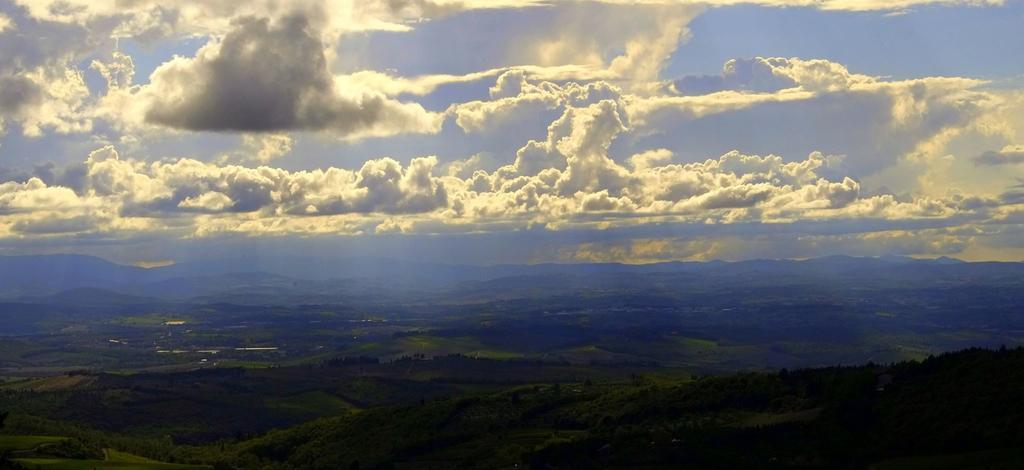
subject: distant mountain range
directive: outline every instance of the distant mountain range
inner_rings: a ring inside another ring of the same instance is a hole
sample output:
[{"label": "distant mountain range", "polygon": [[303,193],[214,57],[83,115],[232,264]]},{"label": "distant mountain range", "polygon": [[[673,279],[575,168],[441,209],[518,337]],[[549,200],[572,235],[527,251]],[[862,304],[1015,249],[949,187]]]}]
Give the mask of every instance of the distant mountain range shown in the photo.
[{"label": "distant mountain range", "polygon": [[285,258],[263,257],[248,259],[237,258],[185,263],[153,268],[143,268],[118,264],[97,257],[69,254],[55,255],[0,256],[0,295],[8,298],[37,295],[50,295],[69,290],[88,288],[112,290],[127,295],[181,298],[256,286],[299,291],[305,286],[348,280],[376,281],[396,286],[430,288],[461,283],[476,283],[515,277],[548,277],[613,278],[632,275],[683,274],[740,279],[747,277],[776,277],[788,279],[834,277],[898,277],[921,278],[979,276],[1024,276],[1024,263],[971,263],[949,258],[925,260],[901,257],[876,258],[835,256],[803,260],[756,260],[736,262],[674,262],[638,265],[608,263],[598,264],[553,264],[474,266],[425,263],[368,258]]}]

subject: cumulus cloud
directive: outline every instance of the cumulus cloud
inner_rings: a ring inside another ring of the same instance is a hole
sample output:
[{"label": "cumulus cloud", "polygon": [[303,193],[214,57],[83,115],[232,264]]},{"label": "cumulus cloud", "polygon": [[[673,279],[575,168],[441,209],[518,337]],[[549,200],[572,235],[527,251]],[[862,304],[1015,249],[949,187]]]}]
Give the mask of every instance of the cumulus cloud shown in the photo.
[{"label": "cumulus cloud", "polygon": [[[0,210],[6,237],[91,232],[136,234],[141,231],[196,236],[227,232],[252,233],[363,233],[368,230],[417,233],[501,231],[539,225],[554,230],[578,227],[628,226],[656,221],[683,223],[790,222],[804,220],[942,220],[984,213],[1001,205],[1000,201],[969,201],[962,198],[899,200],[889,195],[863,196],[858,183],[851,179],[829,180],[816,174],[829,160],[817,152],[798,162],[785,162],[781,157],[748,155],[734,152],[699,163],[676,164],[664,149],[647,152],[630,159],[632,168],[617,163],[606,155],[611,141],[625,129],[615,102],[606,100],[581,108],[571,108],[550,127],[548,140],[532,144],[547,152],[548,166],[522,159],[491,172],[462,168],[439,175],[436,157],[415,158],[405,165],[387,157],[368,161],[356,170],[335,168],[307,171],[215,164],[186,159],[150,163],[122,158],[113,147],[103,147],[89,154],[77,190],[37,178],[0,184]],[[69,222],[55,225],[42,222],[55,218]]]},{"label": "cumulus cloud", "polygon": [[235,213],[260,212],[264,215],[312,215],[358,213],[412,213],[432,210],[446,203],[445,187],[431,174],[437,162],[434,157],[413,159],[405,168],[395,160],[386,158],[368,161],[357,171],[334,168],[323,170],[294,172],[268,167],[255,168],[230,165],[220,166],[188,159],[148,164],[122,159],[111,146],[91,153],[85,164],[88,169],[86,196],[115,197],[121,200],[124,211],[139,216],[156,216],[178,212]]},{"label": "cumulus cloud", "polygon": [[484,132],[500,128],[509,120],[521,115],[534,115],[544,111],[589,105],[605,99],[616,100],[622,96],[621,89],[604,81],[587,83],[569,82],[563,85],[550,81],[537,82],[528,78],[528,72],[519,68],[509,70],[499,75],[494,86],[489,89],[491,100],[479,100],[452,105],[448,110],[448,114],[453,115],[457,125],[467,132]]},{"label": "cumulus cloud", "polygon": [[682,95],[703,95],[728,90],[755,92],[775,92],[786,89],[798,87],[810,91],[837,91],[846,90],[858,84],[867,84],[876,80],[868,76],[850,73],[845,66],[826,60],[810,60],[756,57],[752,59],[733,59],[726,62],[720,75],[689,76],[681,78],[674,83],[676,90]]},{"label": "cumulus cloud", "polygon": [[48,185],[38,178],[31,178],[23,183],[13,182],[0,183],[0,238],[14,238],[45,234],[72,234],[98,231],[102,225],[110,225],[116,218],[116,214],[109,208],[103,206],[102,201],[81,197],[68,188]]},{"label": "cumulus cloud", "polygon": [[38,137],[48,130],[63,134],[88,131],[92,129],[93,121],[85,111],[89,92],[80,72],[72,68],[54,69],[39,68],[10,76],[0,76],[0,126],[5,118],[18,122],[22,127],[22,133],[28,136]]},{"label": "cumulus cloud", "polygon": [[984,81],[957,77],[930,77],[906,80],[892,80],[853,73],[840,64],[823,60],[805,60],[794,58],[757,58],[746,61],[729,61],[722,76],[678,81],[676,86],[690,95],[646,97],[627,101],[631,121],[636,127],[652,131],[642,141],[648,145],[661,146],[677,152],[710,153],[726,151],[730,148],[766,148],[790,154],[810,147],[843,154],[845,169],[853,176],[865,178],[891,166],[926,142],[950,130],[965,127],[994,109],[1000,101],[996,96],[983,90]]},{"label": "cumulus cloud", "polygon": [[[11,181],[0,184],[0,238],[47,234],[90,233],[120,233],[125,237],[145,232],[179,235],[203,233],[231,220],[236,231],[270,220],[286,221],[277,224],[296,224],[311,216],[373,216],[426,213],[448,205],[445,184],[434,173],[438,160],[433,157],[415,158],[407,166],[388,158],[367,161],[357,170],[330,168],[322,170],[291,172],[277,168],[211,164],[189,159],[150,163],[124,158],[110,145],[90,152],[83,164],[84,172],[76,189],[33,177],[23,182]],[[319,230],[338,230],[346,225],[332,222]],[[53,224],[54,219],[68,222]]]},{"label": "cumulus cloud", "polygon": [[0,132],[7,123],[20,123],[22,133],[29,136],[39,136],[48,130],[60,133],[84,132],[92,129],[92,121],[87,111],[89,92],[81,73],[74,63],[92,48],[94,35],[83,27],[45,23],[26,18],[23,13],[15,10],[10,16],[0,14]]},{"label": "cumulus cloud", "polygon": [[286,134],[270,134],[261,136],[247,135],[243,138],[246,146],[253,150],[256,160],[266,163],[290,153],[294,144],[294,139]]},{"label": "cumulus cloud", "polygon": [[42,91],[36,83],[24,76],[7,76],[5,77],[0,77],[0,112],[6,115],[20,115],[23,109],[40,101],[42,96]]},{"label": "cumulus cloud", "polygon": [[402,132],[432,132],[438,130],[440,119],[417,104],[397,102],[369,89],[346,89],[337,87],[327,68],[323,45],[311,31],[309,22],[302,16],[286,17],[273,25],[266,19],[247,18],[237,22],[234,29],[221,40],[204,46],[194,58],[176,58],[160,66],[150,78],[151,83],[138,91],[138,97],[145,101],[145,120],[149,123],[190,130],[211,131],[266,131],[299,130],[325,131],[340,134],[387,135]]},{"label": "cumulus cloud", "polygon": [[219,154],[215,160],[219,163],[223,164],[227,162],[265,165],[282,158],[292,153],[296,140],[292,135],[285,133],[247,133],[241,135],[240,145],[232,150]]},{"label": "cumulus cloud", "polygon": [[[692,84],[682,86],[691,94],[638,94],[599,79],[585,83],[541,80],[522,70],[510,70],[500,75],[490,91],[491,99],[452,105],[447,112],[465,132],[487,135],[514,130],[514,125],[563,113],[569,107],[584,107],[602,100],[616,101],[622,122],[630,129],[627,138],[629,149],[663,148],[693,160],[739,148],[748,152],[773,151],[798,156],[816,148],[843,156],[840,167],[850,176],[863,179],[890,167],[932,139],[991,115],[1004,99],[982,89],[985,81],[953,77],[931,77],[907,80],[891,80],[854,73],[841,64],[825,60],[807,60],[796,58],[758,58],[729,61],[710,85],[700,76],[702,89]],[[522,150],[523,157],[544,159],[544,149],[537,142]]]},{"label": "cumulus cloud", "polygon": [[[483,230],[487,227],[540,226],[556,229],[585,226],[602,227],[668,221],[696,223],[783,222],[806,220],[880,219],[885,220],[944,219],[970,212],[984,211],[997,201],[967,201],[963,199],[899,199],[891,195],[863,195],[858,181],[850,177],[826,178],[818,174],[840,160],[815,151],[801,161],[787,161],[778,156],[748,155],[735,151],[699,163],[673,163],[673,154],[665,148],[642,152],[628,159],[628,167],[607,155],[612,141],[629,130],[628,108],[612,98],[591,103],[565,107],[564,113],[549,126],[546,140],[532,140],[517,151],[515,161],[492,172],[460,169],[444,178],[452,203],[440,213],[447,217],[445,229],[437,220],[417,220],[387,224],[390,231],[452,230],[453,226],[464,225],[466,230]],[[492,91],[500,101],[523,86],[507,87],[504,80]]]}]

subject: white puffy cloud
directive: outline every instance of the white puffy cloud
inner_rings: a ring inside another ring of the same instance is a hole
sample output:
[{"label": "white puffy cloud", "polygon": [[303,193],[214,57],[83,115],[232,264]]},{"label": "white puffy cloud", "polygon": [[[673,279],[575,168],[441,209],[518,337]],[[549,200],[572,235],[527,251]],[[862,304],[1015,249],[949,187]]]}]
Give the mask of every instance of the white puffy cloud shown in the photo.
[{"label": "white puffy cloud", "polygon": [[28,19],[20,11],[11,11],[10,16],[0,13],[0,133],[10,122],[19,124],[24,135],[36,137],[48,131],[64,134],[92,130],[92,121],[87,109],[89,91],[75,62],[95,47],[92,34],[86,29],[78,26],[49,24]]},{"label": "white puffy cloud", "polygon": [[291,152],[294,144],[294,139],[286,134],[270,134],[261,136],[247,135],[244,138],[246,146],[255,150],[255,156],[257,160],[263,163],[267,163],[273,160],[281,157]]},{"label": "white puffy cloud", "polygon": [[685,95],[703,95],[728,90],[755,92],[773,92],[796,87],[813,92],[842,91],[850,89],[857,85],[865,85],[876,81],[873,77],[850,73],[844,65],[826,60],[810,60],[756,57],[752,59],[731,59],[724,65],[721,75],[689,76],[676,81],[674,85],[679,93]]},{"label": "white puffy cloud", "polygon": [[77,234],[101,231],[101,227],[111,227],[117,223],[117,213],[100,199],[80,196],[67,187],[49,186],[38,178],[32,178],[22,183],[14,182],[0,183],[0,238],[8,239],[52,235]]},{"label": "white puffy cloud", "polygon": [[[864,195],[853,178],[825,179],[817,173],[832,161],[820,152],[790,163],[778,156],[758,156],[732,152],[700,163],[673,163],[671,153],[661,148],[635,155],[623,166],[607,156],[610,141],[626,130],[615,102],[606,100],[581,108],[571,108],[549,128],[549,157],[563,162],[537,171],[524,171],[519,161],[490,172],[475,168],[472,159],[440,175],[435,157],[418,158],[405,165],[388,158],[371,160],[354,170],[335,168],[307,171],[214,164],[185,158],[151,163],[121,157],[113,147],[98,148],[85,161],[81,187],[74,189],[47,183],[38,178],[0,184],[0,239],[46,241],[89,236],[120,241],[145,236],[201,238],[229,234],[249,236],[333,234],[348,235],[395,232],[413,234],[505,232],[542,227],[555,232],[563,230],[642,227],[651,224],[680,224],[691,227],[766,227],[818,223],[852,224],[857,235],[798,236],[799,243],[779,239],[759,246],[786,254],[842,252],[843,243],[863,251],[929,253],[962,248],[967,236],[937,235],[927,243],[913,235],[917,223],[955,227],[966,222],[1003,224],[1022,213],[1017,207],[1022,201],[962,197],[902,199],[889,195]],[[708,236],[701,243],[648,240],[643,247],[581,246],[557,256],[564,260],[646,261],[728,256],[741,257],[750,250],[735,250],[750,235],[732,240]],[[897,242],[886,237],[902,232]],[[881,222],[883,230],[866,228]]]},{"label": "white puffy cloud", "polygon": [[[930,77],[906,80],[891,80],[854,73],[840,64],[824,60],[805,60],[797,58],[759,58],[729,61],[722,76],[677,81],[688,94],[635,94],[602,80],[583,83],[534,79],[527,71],[513,69],[500,75],[490,91],[492,99],[453,104],[447,112],[465,132],[487,135],[513,131],[518,124],[606,100],[616,101],[621,121],[630,129],[627,138],[632,149],[666,148],[690,161],[738,148],[751,153],[774,152],[796,155],[818,149],[843,156],[840,166],[852,177],[865,178],[884,170],[933,139],[992,115],[1005,100],[984,88],[986,81],[953,77]],[[521,149],[517,158],[528,166],[530,159],[548,163],[550,145],[534,142]]]},{"label": "white puffy cloud", "polygon": [[0,129],[5,118],[18,122],[22,127],[22,133],[28,136],[38,137],[48,130],[62,134],[90,131],[93,123],[88,114],[84,112],[89,92],[80,72],[72,68],[50,69],[41,67],[16,75],[0,76]]},{"label": "white puffy cloud", "polygon": [[406,213],[430,211],[446,203],[445,187],[431,174],[437,162],[434,157],[414,159],[406,168],[394,160],[385,158],[366,162],[358,171],[330,168],[323,170],[292,172],[263,166],[255,168],[232,165],[221,166],[188,159],[147,164],[143,162],[121,159],[111,146],[92,153],[86,163],[88,174],[85,195],[105,197],[117,196],[123,203],[123,210],[135,215],[156,217],[181,211],[252,213],[258,212],[262,215],[313,215],[359,213]]},{"label": "white puffy cloud", "polygon": [[604,81],[586,83],[568,82],[563,86],[551,81],[535,82],[527,78],[529,74],[526,70],[516,68],[507,71],[498,76],[496,84],[489,89],[491,100],[484,101],[480,100],[452,105],[448,110],[449,114],[454,115],[456,124],[468,132],[486,132],[490,130],[499,129],[511,118],[524,115],[535,115],[544,111],[563,109],[568,106],[583,106],[607,99],[617,100],[623,94],[618,88]]},{"label": "white puffy cloud", "polygon": [[889,167],[924,144],[952,130],[967,127],[994,111],[1002,100],[993,93],[985,90],[986,81],[959,77],[929,77],[905,80],[891,80],[852,73],[843,66],[830,61],[774,58],[757,58],[746,61],[729,61],[722,76],[683,79],[676,82],[676,88],[689,95],[647,97],[627,100],[628,115],[635,128],[649,130],[643,142],[681,152],[705,153],[727,151],[729,147],[747,150],[767,149],[787,153],[814,148],[845,155],[843,165],[852,177],[865,178]]},{"label": "white puffy cloud", "polygon": [[451,212],[463,222],[477,226],[490,218],[492,223],[518,220],[560,229],[599,220],[604,224],[628,224],[661,220],[732,223],[752,220],[782,222],[810,219],[815,220],[855,218],[902,219],[950,217],[968,210],[969,204],[959,200],[900,200],[890,195],[862,196],[859,182],[847,176],[831,180],[819,176],[817,171],[834,165],[837,159],[814,152],[806,160],[789,162],[777,156],[746,155],[735,151],[704,162],[681,164],[670,163],[671,153],[662,148],[631,157],[629,168],[608,157],[609,143],[627,129],[622,109],[611,99],[581,107],[570,107],[549,127],[546,141],[529,141],[517,154],[516,161],[491,173],[479,170],[464,179],[446,178],[453,202]]},{"label": "white puffy cloud", "polygon": [[297,140],[289,133],[246,133],[241,135],[240,144],[235,148],[220,154],[214,159],[218,164],[232,163],[266,165],[282,158],[292,153]]}]

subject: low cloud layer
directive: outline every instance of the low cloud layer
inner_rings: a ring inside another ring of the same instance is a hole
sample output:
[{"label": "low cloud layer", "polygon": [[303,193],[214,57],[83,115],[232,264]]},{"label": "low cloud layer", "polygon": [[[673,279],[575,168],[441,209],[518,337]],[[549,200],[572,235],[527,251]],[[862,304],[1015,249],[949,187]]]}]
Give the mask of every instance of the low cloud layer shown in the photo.
[{"label": "low cloud layer", "polygon": [[746,155],[735,151],[699,163],[672,163],[672,152],[656,149],[632,156],[627,163],[618,163],[607,154],[613,141],[627,130],[623,112],[615,100],[603,99],[591,104],[568,108],[549,128],[546,140],[528,142],[517,154],[516,160],[491,172],[462,164],[442,173],[435,157],[415,158],[407,166],[388,158],[367,161],[358,169],[331,168],[309,171],[213,164],[189,159],[150,163],[122,158],[112,146],[96,150],[83,162],[83,175],[74,189],[37,177],[0,186],[0,209],[5,215],[0,236],[15,238],[97,232],[101,233],[166,232],[195,238],[217,233],[266,234],[355,234],[373,232],[398,232],[414,234],[488,232],[544,227],[549,230],[621,227],[658,222],[721,224],[841,220],[938,221],[983,220],[1014,215],[1019,207],[1000,199],[963,197],[902,199],[891,195],[863,195],[860,183],[850,177],[824,178],[818,173],[834,163],[828,156],[816,152],[801,160],[788,161],[778,156]]}]

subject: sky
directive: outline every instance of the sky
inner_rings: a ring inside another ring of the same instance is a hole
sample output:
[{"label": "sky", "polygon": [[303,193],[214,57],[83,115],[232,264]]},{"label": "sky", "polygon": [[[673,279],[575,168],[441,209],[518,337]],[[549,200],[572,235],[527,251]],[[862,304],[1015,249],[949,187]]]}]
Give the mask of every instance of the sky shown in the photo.
[{"label": "sky", "polygon": [[701,261],[841,255],[936,257],[1003,261],[1024,259],[1024,36],[1024,2],[1017,0],[327,0],[208,0],[0,0],[0,254],[81,253],[146,266],[218,257],[304,256],[379,257],[462,264]]}]

